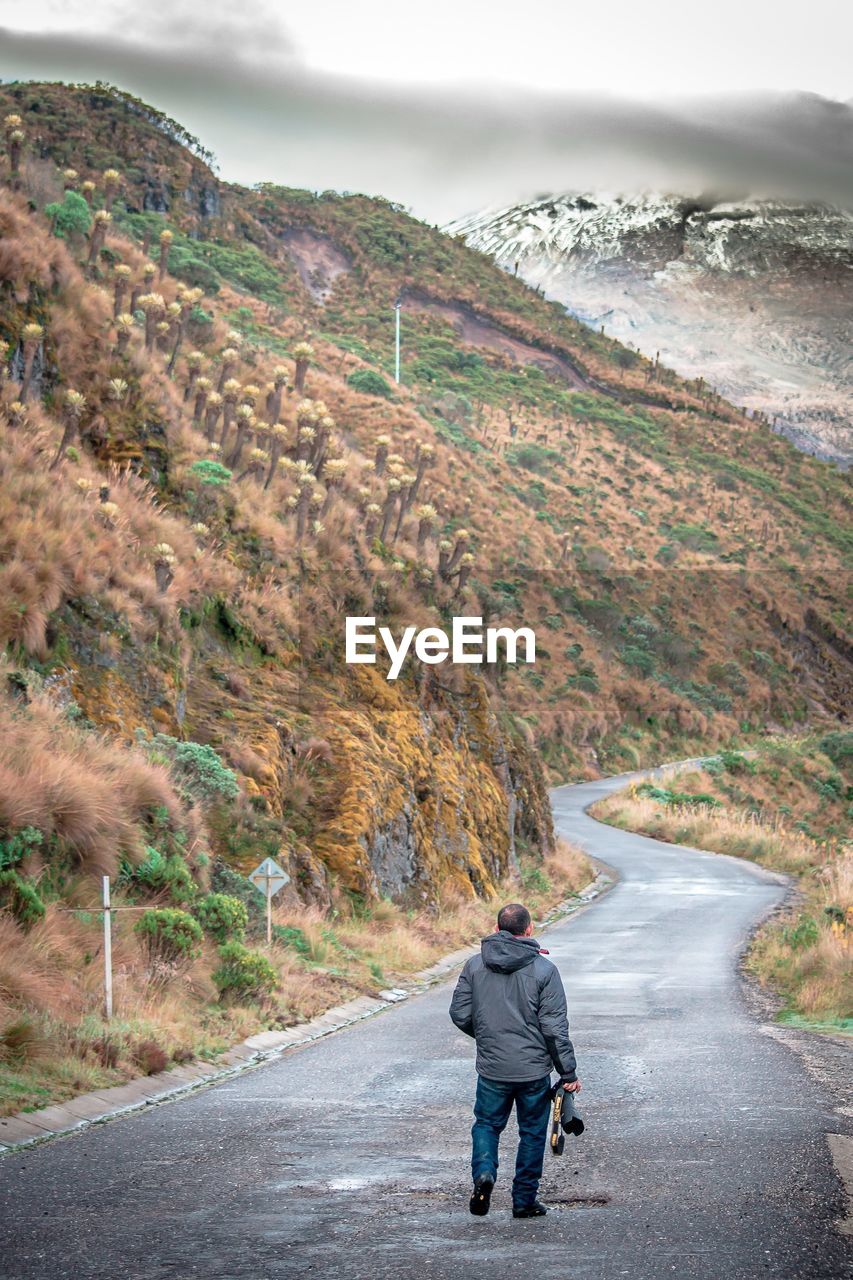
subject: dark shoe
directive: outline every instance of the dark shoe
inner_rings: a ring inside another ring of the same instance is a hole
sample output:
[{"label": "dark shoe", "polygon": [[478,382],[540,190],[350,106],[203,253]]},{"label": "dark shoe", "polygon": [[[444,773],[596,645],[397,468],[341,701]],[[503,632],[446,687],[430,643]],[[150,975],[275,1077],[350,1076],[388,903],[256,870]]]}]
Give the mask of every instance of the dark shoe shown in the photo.
[{"label": "dark shoe", "polygon": [[547,1207],[536,1199],[531,1205],[513,1208],[513,1218],[527,1218],[545,1216],[548,1211]]},{"label": "dark shoe", "polygon": [[470,1212],[477,1216],[484,1216],[489,1213],[491,1195],[495,1181],[486,1174],[476,1179],[473,1192],[469,1204]]}]

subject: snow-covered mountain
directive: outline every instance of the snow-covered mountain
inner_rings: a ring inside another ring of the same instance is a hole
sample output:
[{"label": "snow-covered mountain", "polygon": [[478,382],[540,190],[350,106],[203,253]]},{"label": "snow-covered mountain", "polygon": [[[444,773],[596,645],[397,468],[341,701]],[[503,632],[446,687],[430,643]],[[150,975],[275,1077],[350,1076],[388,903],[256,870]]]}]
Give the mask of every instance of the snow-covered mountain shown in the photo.
[{"label": "snow-covered mountain", "polygon": [[761,200],[721,201],[708,197],[571,193],[462,219],[447,228],[595,326],[651,355],[660,350],[661,361],[687,376],[702,376],[735,403],[776,415],[778,428],[800,448],[848,467],[853,460],[853,213],[836,208]]}]

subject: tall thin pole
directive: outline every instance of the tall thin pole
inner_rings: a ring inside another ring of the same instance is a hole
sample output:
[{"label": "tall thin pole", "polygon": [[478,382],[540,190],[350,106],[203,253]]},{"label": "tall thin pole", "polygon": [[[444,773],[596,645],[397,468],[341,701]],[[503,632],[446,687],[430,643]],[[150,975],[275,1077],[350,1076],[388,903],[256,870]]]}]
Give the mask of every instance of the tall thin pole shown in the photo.
[{"label": "tall thin pole", "polygon": [[113,1013],[112,955],[111,940],[111,914],[110,891],[110,877],[105,875],[103,879],[103,908],[104,930],[104,973],[105,1011],[106,1019],[111,1020]]},{"label": "tall thin pole", "polygon": [[271,889],[271,878],[268,870],[267,872],[266,879],[266,913],[267,935],[267,945],[271,946],[272,930],[271,907],[272,896]]},{"label": "tall thin pole", "polygon": [[398,385],[400,382],[400,327],[401,303],[398,301],[395,305],[396,320],[395,325],[395,380]]}]

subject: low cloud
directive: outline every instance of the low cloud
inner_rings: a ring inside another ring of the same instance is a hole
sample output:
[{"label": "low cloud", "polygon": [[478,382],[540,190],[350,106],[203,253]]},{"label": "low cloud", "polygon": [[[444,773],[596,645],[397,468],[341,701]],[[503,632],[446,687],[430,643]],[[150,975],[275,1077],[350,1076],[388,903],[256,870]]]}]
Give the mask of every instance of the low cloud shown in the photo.
[{"label": "low cloud", "polygon": [[249,32],[222,9],[214,9],[202,36],[183,3],[177,3],[168,20],[153,20],[133,43],[113,35],[32,34],[0,29],[0,74],[5,79],[109,80],[177,118],[218,155],[223,176],[238,182],[271,181],[310,188],[363,191],[397,200],[428,220],[441,223],[479,208],[503,206],[547,192],[574,190],[770,196],[832,203],[853,209],[853,111],[850,104],[799,93],[694,100],[655,105],[602,96],[537,96],[521,91],[405,90],[309,72],[300,62],[285,33],[272,19]]}]

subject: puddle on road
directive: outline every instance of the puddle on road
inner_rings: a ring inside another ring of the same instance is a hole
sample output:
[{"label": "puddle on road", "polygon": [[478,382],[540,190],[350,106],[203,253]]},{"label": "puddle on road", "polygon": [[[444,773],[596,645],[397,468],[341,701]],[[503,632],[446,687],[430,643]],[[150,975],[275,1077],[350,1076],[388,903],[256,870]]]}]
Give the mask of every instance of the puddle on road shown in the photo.
[{"label": "puddle on road", "polygon": [[344,1177],[331,1180],[326,1184],[328,1189],[332,1191],[356,1191],[361,1190],[370,1185],[382,1181],[381,1177]]}]

